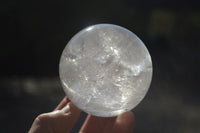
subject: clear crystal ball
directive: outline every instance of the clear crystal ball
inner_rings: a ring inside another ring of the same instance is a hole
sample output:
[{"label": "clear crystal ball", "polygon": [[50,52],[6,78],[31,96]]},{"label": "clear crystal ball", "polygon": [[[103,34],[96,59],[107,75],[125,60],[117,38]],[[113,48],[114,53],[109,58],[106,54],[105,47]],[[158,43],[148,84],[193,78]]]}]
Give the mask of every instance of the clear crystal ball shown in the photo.
[{"label": "clear crystal ball", "polygon": [[152,64],[150,54],[142,41],[132,32],[122,27],[111,24],[98,24],[86,28],[75,35],[69,42],[64,49],[60,59],[59,72],[61,81],[65,92],[69,99],[79,108],[88,113],[96,116],[109,117],[116,116],[124,112],[132,109],[143,99],[147,92],[151,82],[152,76]]}]

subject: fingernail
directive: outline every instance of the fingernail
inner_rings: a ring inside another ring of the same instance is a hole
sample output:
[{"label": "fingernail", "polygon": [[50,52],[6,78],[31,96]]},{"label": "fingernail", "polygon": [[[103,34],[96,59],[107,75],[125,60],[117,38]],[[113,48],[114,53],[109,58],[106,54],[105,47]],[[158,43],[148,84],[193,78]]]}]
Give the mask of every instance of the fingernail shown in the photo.
[{"label": "fingernail", "polygon": [[67,102],[67,103],[71,101],[68,97],[65,97],[65,99]]},{"label": "fingernail", "polygon": [[63,111],[66,113],[68,113],[70,111],[70,107],[68,103],[62,110]]}]

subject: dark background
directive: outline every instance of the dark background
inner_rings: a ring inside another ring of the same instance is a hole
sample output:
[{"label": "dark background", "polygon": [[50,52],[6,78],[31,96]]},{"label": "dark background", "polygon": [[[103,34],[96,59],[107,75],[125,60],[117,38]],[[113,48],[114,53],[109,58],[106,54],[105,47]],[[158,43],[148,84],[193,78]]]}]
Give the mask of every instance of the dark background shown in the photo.
[{"label": "dark background", "polygon": [[[55,1],[51,0],[6,0],[0,1],[0,29],[1,33],[0,48],[0,58],[1,62],[0,71],[0,133],[27,132],[36,116],[41,113],[51,111],[65,95],[61,87],[58,75],[58,67],[60,55],[66,44],[74,34],[83,28],[93,24],[104,23],[110,23],[119,25],[129,29],[141,38],[146,45],[152,57],[153,65],[154,69],[152,83],[149,92],[145,98],[133,111],[136,117],[136,123],[135,132],[142,133],[196,133],[200,132],[200,105],[199,107],[200,93],[199,85],[200,79],[200,33],[200,2],[193,0],[170,0],[166,1],[156,0],[151,1],[145,0],[101,0],[97,1],[91,0],[74,1],[60,0]],[[73,132],[77,132],[86,115],[83,113]]]}]

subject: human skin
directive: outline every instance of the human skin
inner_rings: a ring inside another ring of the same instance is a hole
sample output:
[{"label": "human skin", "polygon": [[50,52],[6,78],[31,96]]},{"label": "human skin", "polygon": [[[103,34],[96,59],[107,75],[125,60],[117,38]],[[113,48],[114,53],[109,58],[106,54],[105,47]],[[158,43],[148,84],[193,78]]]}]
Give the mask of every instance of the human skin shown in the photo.
[{"label": "human skin", "polygon": [[[55,109],[54,111],[47,113],[42,114],[37,117],[36,118],[33,123],[28,133],[69,133],[75,124],[79,117],[81,112],[82,111],[75,106],[72,103],[66,96]],[[107,118],[88,115],[79,132],[80,133],[133,133],[133,130],[135,122],[134,116],[132,112],[128,111],[116,117],[109,117]]]}]

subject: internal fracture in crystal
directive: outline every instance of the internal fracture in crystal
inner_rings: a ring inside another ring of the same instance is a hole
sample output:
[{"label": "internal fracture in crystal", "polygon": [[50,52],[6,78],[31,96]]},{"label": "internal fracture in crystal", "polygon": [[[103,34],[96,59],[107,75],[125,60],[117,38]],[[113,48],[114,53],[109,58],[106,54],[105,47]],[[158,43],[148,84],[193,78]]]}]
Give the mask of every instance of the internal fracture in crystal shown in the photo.
[{"label": "internal fracture in crystal", "polygon": [[60,61],[59,72],[62,85],[66,94],[73,103],[79,108],[86,112],[97,116],[108,117],[115,116],[132,109],[143,99],[147,92],[151,82],[152,74],[152,64],[150,55],[147,49],[143,43],[135,34],[124,28],[116,25],[108,24],[100,24],[91,26],[77,33],[69,42],[63,51]]}]

